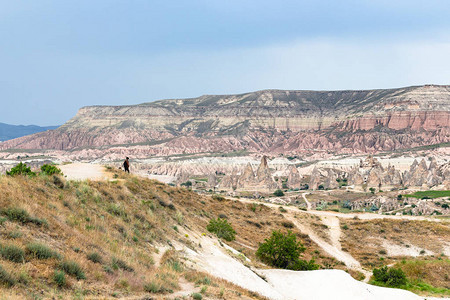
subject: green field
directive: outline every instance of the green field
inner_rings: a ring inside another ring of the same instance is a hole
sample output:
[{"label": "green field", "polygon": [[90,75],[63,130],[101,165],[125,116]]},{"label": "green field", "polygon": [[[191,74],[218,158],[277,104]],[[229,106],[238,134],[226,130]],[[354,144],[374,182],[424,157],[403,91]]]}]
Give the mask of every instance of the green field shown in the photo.
[{"label": "green field", "polygon": [[420,199],[426,197],[433,199],[436,198],[446,197],[450,197],[450,191],[448,190],[444,191],[419,191],[412,194],[406,194],[402,196],[405,197],[412,197]]}]

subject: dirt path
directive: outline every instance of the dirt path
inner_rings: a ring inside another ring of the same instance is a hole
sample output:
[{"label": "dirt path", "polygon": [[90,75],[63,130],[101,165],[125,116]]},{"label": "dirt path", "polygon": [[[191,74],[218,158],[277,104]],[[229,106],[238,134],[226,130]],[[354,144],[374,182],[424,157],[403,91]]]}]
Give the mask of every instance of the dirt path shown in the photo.
[{"label": "dirt path", "polygon": [[359,262],[350,255],[348,253],[344,252],[335,245],[329,243],[320,237],[313,231],[309,228],[300,223],[294,214],[288,213],[284,215],[287,219],[294,223],[294,224],[302,233],[306,234],[318,245],[326,252],[330,255],[334,257],[338,260],[344,262],[347,267],[354,269],[360,270],[361,266]]},{"label": "dirt path", "polygon": [[307,200],[306,195],[310,193],[302,193],[302,196],[307,205],[307,210],[311,210],[311,203]]},{"label": "dirt path", "polygon": [[64,165],[57,166],[60,168],[64,175],[68,180],[88,180],[86,179],[95,180],[107,180],[112,179],[111,174],[107,173],[104,166],[96,164],[84,163],[73,163]]}]

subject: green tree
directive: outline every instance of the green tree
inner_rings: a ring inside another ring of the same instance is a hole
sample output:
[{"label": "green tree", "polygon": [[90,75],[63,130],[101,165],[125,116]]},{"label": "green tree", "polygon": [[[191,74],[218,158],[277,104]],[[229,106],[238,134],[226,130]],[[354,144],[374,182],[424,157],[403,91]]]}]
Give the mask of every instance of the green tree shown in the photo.
[{"label": "green tree", "polygon": [[278,189],[274,192],[275,197],[276,196],[279,197],[284,196],[284,194],[282,190]]},{"label": "green tree", "polygon": [[301,243],[297,242],[295,234],[290,231],[285,234],[278,230],[279,231],[273,231],[271,237],[265,240],[265,242],[260,245],[255,255],[262,261],[272,266],[285,269],[293,269],[299,260],[299,256],[305,249]]}]

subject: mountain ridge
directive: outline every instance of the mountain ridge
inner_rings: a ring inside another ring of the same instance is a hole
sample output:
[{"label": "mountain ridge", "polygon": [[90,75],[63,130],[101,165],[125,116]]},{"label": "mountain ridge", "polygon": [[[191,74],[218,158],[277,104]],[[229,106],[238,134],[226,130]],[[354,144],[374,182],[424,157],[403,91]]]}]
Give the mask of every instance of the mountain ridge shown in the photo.
[{"label": "mountain ridge", "polygon": [[240,150],[271,153],[290,153],[310,151],[334,151],[346,153],[372,153],[449,142],[450,138],[450,85],[425,85],[395,89],[356,91],[300,91],[266,90],[235,95],[208,95],[195,98],[164,100],[135,105],[117,106],[89,106],[81,108],[75,116],[56,130],[21,138],[0,144],[0,148],[47,149],[67,150],[86,147],[108,147],[117,145],[164,141],[148,148],[151,155],[164,155],[213,151],[218,152]]},{"label": "mountain ridge", "polygon": [[15,125],[3,123],[0,122],[0,141],[4,141],[13,139],[31,134],[48,130],[50,130],[58,128],[60,126],[49,126],[27,125]]}]

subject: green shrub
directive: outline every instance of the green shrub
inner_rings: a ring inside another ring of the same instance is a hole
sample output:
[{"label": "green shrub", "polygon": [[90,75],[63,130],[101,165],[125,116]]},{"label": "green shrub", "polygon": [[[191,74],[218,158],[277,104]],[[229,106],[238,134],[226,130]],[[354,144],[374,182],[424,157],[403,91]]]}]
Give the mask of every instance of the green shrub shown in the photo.
[{"label": "green shrub", "polygon": [[197,286],[198,285],[202,284],[205,285],[211,285],[211,279],[205,276],[204,278],[200,279],[195,282]]},{"label": "green shrub", "polygon": [[284,196],[284,192],[282,190],[278,189],[273,193],[274,195],[279,197]]},{"label": "green shrub", "polygon": [[112,268],[116,270],[121,269],[125,271],[132,272],[135,270],[124,261],[115,257],[112,258],[112,264],[111,262]]},{"label": "green shrub", "polygon": [[299,257],[300,253],[304,252],[305,249],[301,243],[297,242],[295,234],[290,231],[285,234],[278,230],[279,231],[273,231],[271,237],[265,240],[265,242],[259,245],[256,255],[263,262],[275,267],[286,269],[294,269],[300,266]]},{"label": "green shrub", "polygon": [[8,176],[25,175],[33,176],[37,174],[33,172],[32,172],[30,167],[29,167],[25,164],[21,162],[18,164],[9,171],[5,171]]},{"label": "green shrub", "polygon": [[63,271],[69,275],[75,276],[78,280],[82,279],[86,279],[86,277],[82,269],[77,262],[73,261],[64,261],[59,264],[59,269]]},{"label": "green shrub", "polygon": [[46,225],[47,225],[47,221],[44,219],[40,219],[31,217],[27,211],[21,208],[15,207],[8,207],[10,208],[3,209],[2,208],[1,213],[7,217],[10,221],[14,221],[19,222],[23,224],[29,223],[33,223],[39,226]]},{"label": "green shrub", "polygon": [[67,281],[65,275],[66,274],[62,271],[56,270],[54,273],[53,278],[54,282],[59,286],[57,287],[64,287],[66,285]]},{"label": "green shrub", "polygon": [[30,222],[31,218],[31,217],[27,211],[23,209],[15,207],[10,207],[2,210],[2,214],[6,215],[10,221],[16,221],[22,223],[26,223]]},{"label": "green shrub", "polygon": [[103,261],[103,260],[100,254],[96,252],[92,252],[87,255],[87,259],[95,263],[100,263],[100,265]]},{"label": "green shrub", "polygon": [[193,299],[198,300],[202,300],[203,297],[202,296],[200,293],[193,293],[192,296]]},{"label": "green shrub", "polygon": [[0,283],[1,283],[9,287],[13,286],[16,282],[16,281],[0,264]]},{"label": "green shrub", "polygon": [[47,246],[43,244],[39,243],[29,243],[26,247],[27,254],[28,254],[38,259],[60,258],[60,255]]},{"label": "green shrub", "polygon": [[162,283],[161,283],[153,281],[150,282],[144,285],[144,291],[151,293],[164,293],[168,292],[171,293],[174,291],[169,287],[164,286]]},{"label": "green shrub", "polygon": [[308,261],[300,259],[299,259],[294,263],[292,264],[292,268],[289,269],[300,271],[317,270],[318,270],[320,266],[317,264],[316,264],[314,259],[312,259]]},{"label": "green shrub", "polygon": [[62,174],[61,169],[53,165],[47,164],[45,164],[41,166],[41,172],[46,175]]},{"label": "green shrub", "polygon": [[222,196],[217,194],[213,194],[215,195],[212,195],[212,198],[213,200],[222,201],[226,199]]},{"label": "green shrub", "polygon": [[235,239],[235,236],[236,232],[228,222],[226,219],[218,218],[216,219],[211,219],[208,225],[207,226],[207,230],[210,232],[215,233],[218,238],[222,238],[227,241],[231,241]]},{"label": "green shrub", "polygon": [[20,263],[24,261],[24,251],[20,248],[14,245],[0,245],[0,255],[5,259],[9,260],[13,262]]},{"label": "green shrub", "polygon": [[23,233],[17,230],[13,230],[15,231],[12,231],[8,233],[8,237],[12,239],[16,239],[22,237],[23,234],[21,234]]},{"label": "green shrub", "polygon": [[392,287],[398,287],[406,284],[407,281],[405,273],[400,269],[396,268],[389,268],[385,266],[378,269],[374,269],[373,272],[373,276],[375,281],[386,285]]}]

